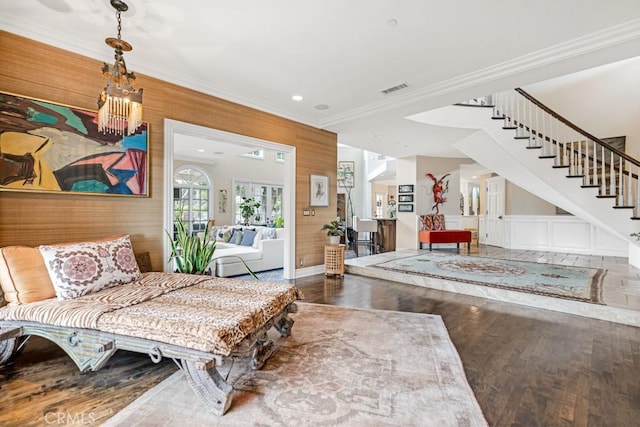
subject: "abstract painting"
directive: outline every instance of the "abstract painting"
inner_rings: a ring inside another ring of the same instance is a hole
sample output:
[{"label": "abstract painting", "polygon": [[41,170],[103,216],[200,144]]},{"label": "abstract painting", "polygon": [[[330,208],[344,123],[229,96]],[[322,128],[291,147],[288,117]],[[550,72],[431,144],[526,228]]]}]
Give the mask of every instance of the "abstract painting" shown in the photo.
[{"label": "abstract painting", "polygon": [[0,92],[0,191],[33,191],[95,195],[148,196],[148,123],[143,123],[133,135],[122,136],[98,133],[95,112],[17,95]]}]

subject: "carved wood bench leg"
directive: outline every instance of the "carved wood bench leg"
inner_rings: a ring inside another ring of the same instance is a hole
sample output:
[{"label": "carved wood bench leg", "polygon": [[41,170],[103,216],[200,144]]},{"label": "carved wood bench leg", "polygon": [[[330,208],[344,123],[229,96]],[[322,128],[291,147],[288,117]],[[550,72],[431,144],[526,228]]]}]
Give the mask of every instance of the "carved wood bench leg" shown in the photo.
[{"label": "carved wood bench leg", "polygon": [[4,366],[10,363],[17,355],[19,346],[20,346],[21,338],[11,338],[1,341],[0,342],[0,367]]},{"label": "carved wood bench leg", "polygon": [[196,393],[213,411],[216,415],[220,416],[224,415],[229,408],[231,404],[233,396],[233,387],[223,380],[215,366],[215,361],[205,362],[198,362],[181,360],[181,368],[187,374],[187,378],[190,384]]},{"label": "carved wood bench leg", "polygon": [[282,337],[286,337],[290,336],[291,332],[291,328],[293,327],[294,322],[295,321],[287,316],[285,316],[277,322],[274,326],[278,332],[279,332]]},{"label": "carved wood bench leg", "polygon": [[250,364],[251,369],[255,370],[259,370],[275,351],[272,340],[268,339],[268,335],[265,333],[256,340],[251,346],[252,350]]}]

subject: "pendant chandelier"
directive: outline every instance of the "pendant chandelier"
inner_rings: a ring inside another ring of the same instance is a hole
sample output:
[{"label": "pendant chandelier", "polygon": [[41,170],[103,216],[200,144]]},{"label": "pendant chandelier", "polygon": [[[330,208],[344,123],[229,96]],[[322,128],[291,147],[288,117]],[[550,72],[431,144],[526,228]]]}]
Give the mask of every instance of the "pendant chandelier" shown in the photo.
[{"label": "pendant chandelier", "polygon": [[106,44],[115,49],[115,61],[113,65],[104,63],[102,71],[107,83],[98,100],[98,131],[105,134],[126,135],[132,135],[142,123],[142,89],[137,90],[132,86],[135,79],[134,73],[127,71],[123,53],[132,50],[132,46],[127,42],[121,39],[121,13],[128,10],[127,4],[119,0],[109,1],[116,11],[117,23],[117,38],[110,37],[105,39]]}]

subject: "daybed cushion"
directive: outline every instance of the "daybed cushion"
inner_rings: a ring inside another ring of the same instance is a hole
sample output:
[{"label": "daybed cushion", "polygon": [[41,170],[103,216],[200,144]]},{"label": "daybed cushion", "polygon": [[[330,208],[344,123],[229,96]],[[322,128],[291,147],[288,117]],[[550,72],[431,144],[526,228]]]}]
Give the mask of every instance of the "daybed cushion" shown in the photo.
[{"label": "daybed cushion", "polygon": [[173,273],[144,273],[138,281],[69,300],[60,301],[55,299],[14,306],[0,307],[0,320],[11,321],[28,321],[64,327],[89,329],[146,339],[227,356],[246,336],[262,326],[289,304],[302,297],[297,288],[291,284],[250,281]]},{"label": "daybed cushion", "polygon": [[8,304],[13,305],[33,302],[55,297],[55,291],[42,257],[40,251],[36,248],[21,246],[7,246],[0,249],[0,284],[4,293],[4,297]]},{"label": "daybed cushion", "polygon": [[57,298],[61,300],[71,299],[107,288],[132,282],[140,277],[140,273],[132,247],[129,235],[124,235],[101,241],[84,242],[71,244],[45,245],[40,246],[39,250],[42,256]]}]

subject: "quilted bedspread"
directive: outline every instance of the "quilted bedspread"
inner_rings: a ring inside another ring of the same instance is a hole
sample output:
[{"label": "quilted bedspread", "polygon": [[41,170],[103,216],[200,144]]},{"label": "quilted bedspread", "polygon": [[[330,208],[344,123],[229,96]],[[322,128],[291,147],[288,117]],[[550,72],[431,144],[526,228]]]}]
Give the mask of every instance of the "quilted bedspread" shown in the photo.
[{"label": "quilted bedspread", "polygon": [[60,301],[56,299],[0,308],[0,320],[36,322],[64,327],[89,329],[152,340],[217,354],[228,355],[246,336],[260,327],[289,304],[302,297],[295,285],[170,273],[144,273],[139,280],[125,285],[107,289],[71,300]]}]

